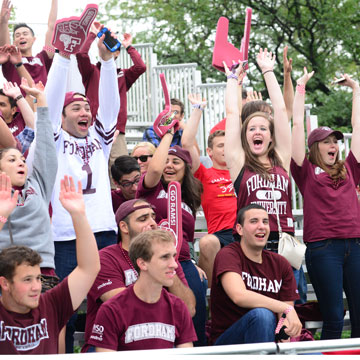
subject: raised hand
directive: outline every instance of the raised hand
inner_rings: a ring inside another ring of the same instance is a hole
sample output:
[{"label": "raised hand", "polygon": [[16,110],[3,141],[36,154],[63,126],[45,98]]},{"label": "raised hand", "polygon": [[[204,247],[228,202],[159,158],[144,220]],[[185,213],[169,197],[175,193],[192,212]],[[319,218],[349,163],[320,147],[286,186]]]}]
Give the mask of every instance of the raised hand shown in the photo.
[{"label": "raised hand", "polygon": [[309,74],[306,67],[304,67],[304,72],[303,76],[298,79],[297,82],[298,85],[306,85],[306,84],[311,78],[314,74],[314,71],[313,71],[310,73]]},{"label": "raised hand", "polygon": [[60,188],[60,192],[59,199],[63,207],[72,215],[81,214],[81,215],[85,214],[85,204],[83,198],[81,181],[78,181],[78,191],[76,189],[73,178],[66,175],[61,181]]},{"label": "raised hand", "polygon": [[263,100],[261,92],[257,92],[252,90],[251,91],[247,91],[247,95],[246,102],[250,102],[254,101]]},{"label": "raised hand", "polygon": [[17,84],[16,83],[8,82],[4,82],[3,87],[3,91],[5,95],[13,98],[14,100],[17,96],[21,95],[21,91]]},{"label": "raised hand", "polygon": [[[105,34],[103,34],[99,39],[98,44],[99,52],[99,56],[105,61],[109,60],[109,59],[113,58],[113,53],[105,46],[103,42],[105,38]],[[110,30],[108,27],[108,29],[111,33],[111,36],[116,39],[117,39],[117,37],[115,33],[111,32],[111,28]],[[104,26],[102,25],[100,29],[101,30]]]},{"label": "raised hand", "polygon": [[37,98],[38,97],[44,93],[44,88],[45,88],[42,82],[40,80],[34,87],[30,87],[27,80],[24,78],[22,78],[22,81],[20,87],[28,94],[32,96]]},{"label": "raised hand", "polygon": [[10,0],[3,0],[0,15],[0,23],[4,23],[8,24],[8,20],[9,21],[12,8],[12,5]]},{"label": "raised hand", "polygon": [[233,66],[229,69],[224,60],[223,64],[225,71],[226,76],[233,74],[237,77],[239,78],[240,74],[244,74],[245,72],[244,68],[245,67],[241,66],[242,62],[241,60],[238,61],[238,65],[233,59]]},{"label": "raised hand", "polygon": [[11,45],[7,47],[7,50],[9,54],[9,61],[13,64],[17,64],[21,62],[22,62],[22,56],[20,51],[16,46],[12,45]]},{"label": "raised hand", "polygon": [[128,33],[124,33],[123,36],[124,37],[123,41],[121,41],[122,46],[126,49],[126,48],[132,44],[132,39],[133,41],[132,35]]},{"label": "raised hand", "polygon": [[272,71],[274,67],[275,61],[275,55],[272,54],[272,52],[268,52],[267,48],[264,49],[264,51],[261,47],[260,50],[257,56],[257,63],[259,66],[263,74],[266,71]]},{"label": "raised hand", "polygon": [[201,94],[195,93],[193,94],[189,94],[188,97],[189,100],[192,105],[199,105],[203,110],[206,107],[207,103],[206,99],[201,97]]},{"label": "raised hand", "polygon": [[287,44],[284,48],[283,55],[283,64],[284,74],[287,73],[291,73],[292,69],[292,58],[288,59],[287,56],[288,48]]},{"label": "raised hand", "polygon": [[100,22],[94,21],[91,26],[90,28],[90,32],[94,33],[96,35],[98,34],[100,30],[102,25],[101,24]]},{"label": "raised hand", "polygon": [[10,177],[3,172],[1,173],[0,174],[0,216],[2,216],[6,218],[8,218],[17,205],[17,203],[19,192],[18,190],[15,191],[13,195],[12,194],[12,189]]},{"label": "raised hand", "polygon": [[[357,87],[359,87],[359,83],[351,78],[348,74],[343,74],[342,77],[343,79],[344,77],[345,81],[340,81],[342,82],[338,83],[340,85],[349,87],[353,89]],[[338,80],[335,76],[335,81]]]}]

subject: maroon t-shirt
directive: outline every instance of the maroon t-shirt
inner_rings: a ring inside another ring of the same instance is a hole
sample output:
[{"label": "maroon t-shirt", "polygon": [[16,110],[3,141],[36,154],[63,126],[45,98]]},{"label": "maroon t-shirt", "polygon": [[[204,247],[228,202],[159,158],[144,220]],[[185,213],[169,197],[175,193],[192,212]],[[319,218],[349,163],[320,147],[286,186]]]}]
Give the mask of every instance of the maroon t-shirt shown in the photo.
[{"label": "maroon t-shirt", "polygon": [[127,201],[123,195],[121,189],[116,189],[118,190],[113,190],[111,191],[112,201],[113,211],[115,215],[117,210],[123,202]]},{"label": "maroon t-shirt", "polygon": [[191,317],[187,308],[183,301],[163,289],[159,300],[155,303],[146,303],[139,299],[135,294],[132,285],[122,292],[106,302],[100,308],[95,321],[90,338],[89,344],[95,346],[117,351],[171,348],[178,345],[196,341],[197,337],[194,329]]},{"label": "maroon t-shirt", "polygon": [[305,242],[310,242],[319,241],[331,238],[338,238],[343,239],[360,237],[360,222],[359,203],[357,198],[356,187],[360,180],[360,165],[355,158],[351,150],[345,162],[347,175],[345,180],[340,180],[336,185],[332,180],[328,174],[319,167],[313,164],[306,158],[301,167],[296,164],[294,160],[291,160],[291,173],[304,199],[303,210],[304,221],[303,238]]},{"label": "maroon t-shirt", "polygon": [[[250,204],[257,204],[263,206],[269,215],[270,231],[278,231],[276,211],[274,203],[271,182],[262,178],[259,174],[252,172],[246,168],[243,168],[246,170],[240,173],[234,184],[235,191],[237,192],[238,200],[237,211]],[[273,181],[274,179],[274,191],[276,198],[282,232],[294,232],[294,221],[292,213],[291,202],[292,191],[291,188],[291,182],[287,173],[282,167],[275,167],[270,171]],[[236,233],[236,224],[233,225],[234,233]]]},{"label": "maroon t-shirt", "polygon": [[[128,253],[125,249],[121,249],[121,244],[115,244],[99,250],[101,269],[94,283],[87,296],[87,308],[85,332],[85,345],[82,352],[86,352],[88,347],[87,343],[90,337],[96,315],[102,303],[100,297],[107,292],[115,289],[127,287],[133,284],[137,279],[137,274],[130,265],[131,262],[129,258]],[[181,266],[179,265],[175,272],[184,285],[188,286],[186,279]]]},{"label": "maroon t-shirt", "polygon": [[211,312],[212,316],[211,343],[214,343],[219,336],[251,309],[239,307],[230,299],[224,290],[221,283],[221,276],[227,272],[232,272],[240,274],[245,284],[247,290],[250,290],[280,301],[293,301],[299,298],[296,283],[291,266],[285,258],[275,253],[265,250],[262,253],[262,264],[254,262],[246,257],[240,246],[240,242],[234,242],[220,250],[215,259],[213,273],[213,277],[211,291]]},{"label": "maroon t-shirt", "polygon": [[[36,84],[40,81],[45,85],[47,81],[47,76],[53,60],[49,58],[45,50],[43,50],[35,56],[29,57],[22,57],[22,61],[25,67],[33,79]],[[7,81],[15,82],[19,85],[21,84],[21,80],[14,65],[9,61],[2,65],[3,74]]]},{"label": "maroon t-shirt", "polygon": [[15,137],[21,133],[24,130],[25,126],[25,122],[20,112],[16,112],[15,116],[11,122],[7,124],[13,136]]},{"label": "maroon t-shirt", "polygon": [[60,331],[74,312],[69,291],[67,277],[60,284],[40,296],[39,306],[26,314],[21,314],[9,311],[5,309],[0,301],[0,354],[39,354],[58,354],[58,336]]},{"label": "maroon t-shirt", "polygon": [[[167,219],[167,204],[168,200],[167,197],[168,195],[161,182],[161,180],[155,188],[148,189],[144,187],[144,174],[141,179],[138,186],[136,194],[136,198],[143,198],[156,207],[155,211],[156,213],[156,222],[159,223],[163,219]],[[183,235],[183,239],[182,246],[180,251],[179,260],[180,261],[190,260],[190,252],[188,242],[193,242],[194,238],[195,218],[189,206],[182,202],[182,213]]]},{"label": "maroon t-shirt", "polygon": [[202,206],[207,223],[208,233],[212,234],[218,231],[232,228],[236,220],[236,216],[237,202],[232,183],[229,171],[227,170],[216,169],[212,167],[210,168],[206,168],[201,163],[194,176],[202,182],[204,190],[201,197]]}]

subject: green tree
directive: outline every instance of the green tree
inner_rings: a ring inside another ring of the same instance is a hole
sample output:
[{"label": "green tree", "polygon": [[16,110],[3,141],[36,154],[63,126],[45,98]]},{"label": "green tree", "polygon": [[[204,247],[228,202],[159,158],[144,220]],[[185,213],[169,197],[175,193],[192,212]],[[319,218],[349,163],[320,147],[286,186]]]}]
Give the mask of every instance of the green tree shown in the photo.
[{"label": "green tree", "polygon": [[168,64],[174,63],[196,62],[201,70],[204,81],[220,81],[224,79],[223,74],[211,67],[212,52],[218,18],[223,15],[229,19],[229,39],[235,46],[239,45],[243,34],[246,6],[252,7],[253,13],[249,53],[250,69],[248,73],[250,85],[257,89],[264,89],[263,80],[256,66],[255,56],[260,47],[266,47],[275,53],[278,65],[276,71],[279,80],[282,81],[282,50],[285,44],[289,45],[289,56],[293,58],[294,80],[300,75],[303,67],[307,66],[309,70],[315,70],[315,76],[308,85],[308,101],[315,105],[312,112],[320,116],[320,123],[345,128],[350,124],[351,95],[333,88],[330,83],[336,72],[347,72],[356,77],[359,76],[360,46],[360,5],[357,0],[196,0],[189,1],[173,0],[135,0],[119,2],[115,0],[110,0],[105,5],[106,13],[105,17],[112,19],[118,18],[120,13],[124,27],[129,26],[136,29],[137,25],[147,26],[147,30],[137,33],[137,42],[153,42],[161,63]]}]

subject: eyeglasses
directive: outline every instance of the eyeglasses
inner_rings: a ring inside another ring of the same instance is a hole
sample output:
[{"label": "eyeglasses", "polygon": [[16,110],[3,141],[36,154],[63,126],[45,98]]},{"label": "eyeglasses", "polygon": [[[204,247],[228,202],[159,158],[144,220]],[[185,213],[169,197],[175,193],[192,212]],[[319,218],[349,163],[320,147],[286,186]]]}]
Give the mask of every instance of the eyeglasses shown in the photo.
[{"label": "eyeglasses", "polygon": [[129,188],[133,186],[133,185],[137,185],[138,184],[140,180],[140,176],[136,178],[132,181],[128,181],[120,183],[119,183],[122,187],[127,188]]},{"label": "eyeglasses", "polygon": [[142,155],[140,156],[133,156],[133,158],[135,158],[137,160],[141,159],[140,160],[141,162],[145,162],[148,161],[149,156],[150,158],[154,155]]}]

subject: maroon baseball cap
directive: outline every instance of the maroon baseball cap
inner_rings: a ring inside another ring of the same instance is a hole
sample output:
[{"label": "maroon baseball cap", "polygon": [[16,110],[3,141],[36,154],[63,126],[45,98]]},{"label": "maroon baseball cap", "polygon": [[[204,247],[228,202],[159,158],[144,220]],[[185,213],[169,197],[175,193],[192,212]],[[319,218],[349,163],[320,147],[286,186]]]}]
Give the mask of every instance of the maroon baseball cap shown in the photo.
[{"label": "maroon baseball cap", "polygon": [[328,137],[328,136],[333,135],[337,138],[336,139],[340,140],[344,138],[343,134],[339,131],[333,130],[329,127],[323,126],[324,127],[320,127],[313,130],[308,137],[308,147],[310,148],[313,144],[315,142],[321,141]]},{"label": "maroon baseball cap", "polygon": [[[141,209],[145,208],[149,208],[154,209],[154,206],[150,204],[146,201],[142,199],[132,199],[122,203],[116,212],[115,218],[116,220],[116,224],[119,224],[119,222],[135,211]],[[137,202],[144,202],[147,204],[142,204],[136,205]]]},{"label": "maroon baseball cap", "polygon": [[65,99],[63,108],[65,108],[65,107],[73,102],[78,101],[85,101],[89,103],[90,105],[90,102],[88,98],[84,95],[80,93],[72,91],[71,92],[67,92],[65,95]]},{"label": "maroon baseball cap", "polygon": [[190,153],[185,149],[184,149],[178,145],[176,145],[168,149],[168,155],[173,155],[178,157],[182,159],[183,161],[191,166],[192,166],[192,161]]}]

